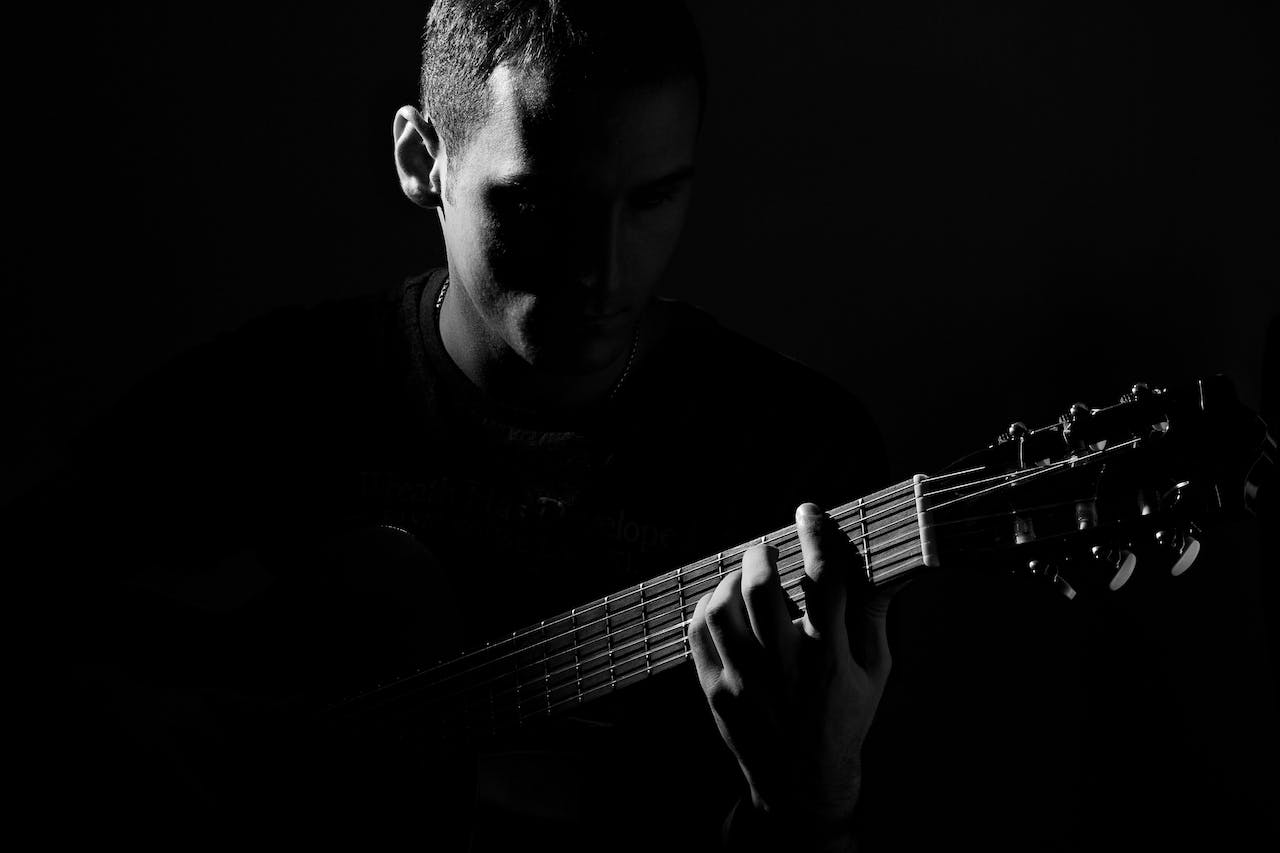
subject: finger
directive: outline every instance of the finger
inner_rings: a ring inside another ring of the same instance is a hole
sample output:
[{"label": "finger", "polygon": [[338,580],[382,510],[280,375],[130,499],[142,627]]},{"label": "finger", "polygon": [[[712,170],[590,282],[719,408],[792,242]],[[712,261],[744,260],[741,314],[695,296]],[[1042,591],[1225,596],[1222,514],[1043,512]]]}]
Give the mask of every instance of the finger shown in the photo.
[{"label": "finger", "polygon": [[735,570],[727,575],[712,593],[706,607],[706,623],[722,664],[722,677],[728,684],[741,686],[743,675],[748,675],[758,668],[762,655],[761,650],[752,633],[741,592],[741,570]]},{"label": "finger", "polygon": [[790,659],[797,636],[797,630],[787,609],[787,597],[782,588],[777,568],[777,548],[762,544],[749,549],[743,554],[741,574],[742,597],[752,632],[764,651],[765,658],[782,667]]},{"label": "finger", "polygon": [[688,627],[688,635],[690,648],[702,689],[709,694],[713,687],[719,682],[723,669],[723,665],[709,631],[706,619],[706,608],[712,596],[709,592],[698,601]]},{"label": "finger", "polygon": [[831,539],[834,524],[814,503],[805,503],[796,508],[796,525],[808,581],[805,585],[805,600],[806,612],[803,622],[806,632],[816,638],[829,638],[836,649],[847,642],[845,614],[849,565],[847,558],[848,549],[840,547],[840,543]]}]

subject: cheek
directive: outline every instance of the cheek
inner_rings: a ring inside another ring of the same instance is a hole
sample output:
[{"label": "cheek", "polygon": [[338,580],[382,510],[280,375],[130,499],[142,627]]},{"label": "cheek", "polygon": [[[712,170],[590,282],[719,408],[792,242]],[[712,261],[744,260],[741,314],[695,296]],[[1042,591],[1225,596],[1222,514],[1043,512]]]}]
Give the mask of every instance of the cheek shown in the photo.
[{"label": "cheek", "polygon": [[673,255],[684,225],[687,208],[683,206],[677,209],[652,213],[636,217],[628,228],[626,252],[628,267],[644,278],[653,278],[661,273]]},{"label": "cheek", "polygon": [[513,223],[502,223],[490,221],[483,230],[481,237],[482,251],[487,263],[496,275],[503,277],[514,275],[527,279],[538,270],[548,265],[554,256],[554,231],[531,222]]}]

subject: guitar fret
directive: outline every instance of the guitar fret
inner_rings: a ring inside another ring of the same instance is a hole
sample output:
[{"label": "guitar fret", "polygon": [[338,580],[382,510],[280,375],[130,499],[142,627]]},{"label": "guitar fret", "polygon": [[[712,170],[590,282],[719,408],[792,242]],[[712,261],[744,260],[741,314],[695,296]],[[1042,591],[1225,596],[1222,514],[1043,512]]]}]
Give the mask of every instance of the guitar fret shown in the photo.
[{"label": "guitar fret", "polygon": [[546,621],[542,620],[540,624],[540,636],[541,660],[543,668],[543,690],[545,702],[545,709],[548,715],[551,713],[551,694],[550,671],[547,635],[546,634]]},{"label": "guitar fret", "polygon": [[[498,722],[496,714],[494,690],[491,684],[487,689],[489,726],[490,732],[496,733],[498,729]],[[486,650],[491,647],[491,643],[486,642],[485,646]]]},{"label": "guitar fret", "polygon": [[[519,673],[520,665],[520,654],[518,653],[511,655],[512,669],[512,677],[515,687],[515,707],[518,725],[523,721],[523,711],[521,691],[521,682]],[[512,640],[516,640],[519,635],[519,631],[512,632]]]},{"label": "guitar fret", "polygon": [[[687,623],[699,600],[741,564],[742,553],[756,545],[777,546],[789,577],[786,593],[794,602],[803,598],[799,581],[793,573],[798,565],[795,528],[784,528],[761,536],[584,605],[536,623],[419,674],[417,688],[407,682],[397,693],[382,694],[389,700],[435,692],[440,703],[463,701],[464,721],[471,727],[499,731],[513,721],[545,716],[666,669],[689,658],[692,652]],[[914,537],[907,531],[918,510],[904,494],[913,484],[909,481],[830,510],[861,551],[867,576],[875,583],[919,568],[922,548],[919,531]]]},{"label": "guitar fret", "polygon": [[609,604],[609,598],[607,594],[603,600],[603,604],[605,616],[605,644],[606,644],[610,683],[612,684],[616,682],[614,666],[614,649],[612,637],[612,628],[610,619]]},{"label": "guitar fret", "polygon": [[648,615],[645,609],[645,597],[644,599],[645,585],[643,580],[639,587],[639,608],[646,673],[650,672],[652,667],[650,656],[649,641],[649,632]]},{"label": "guitar fret", "polygon": [[572,644],[574,660],[574,676],[576,691],[576,697],[578,704],[583,701],[581,670],[581,659],[578,632],[578,628],[576,622],[576,608],[571,610]]},{"label": "guitar fret", "polygon": [[[686,606],[685,599],[685,594],[683,580],[683,571],[682,567],[678,567],[675,572],[676,589],[679,609],[678,612],[678,621],[682,623],[686,620],[685,613]],[[688,634],[687,626],[681,626],[681,631],[683,643],[683,654],[687,657],[691,652],[690,642]]]},{"label": "guitar fret", "polygon": [[872,561],[868,539],[864,504],[863,499],[859,499],[857,503],[859,538],[864,564],[864,569],[867,581],[871,583],[873,578]]}]

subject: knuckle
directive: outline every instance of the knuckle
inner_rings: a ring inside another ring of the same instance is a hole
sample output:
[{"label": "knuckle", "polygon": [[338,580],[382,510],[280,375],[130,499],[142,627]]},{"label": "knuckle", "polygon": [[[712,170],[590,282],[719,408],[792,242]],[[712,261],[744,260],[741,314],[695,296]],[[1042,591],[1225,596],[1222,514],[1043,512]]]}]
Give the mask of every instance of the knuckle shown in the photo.
[{"label": "knuckle", "polygon": [[717,625],[723,624],[723,620],[728,616],[733,605],[740,579],[737,571],[726,576],[709,596],[705,609],[707,620],[711,623]]},{"label": "knuckle", "polygon": [[707,611],[712,598],[712,593],[707,593],[700,598],[697,602],[690,620],[690,630],[699,630],[705,627],[707,618]]},{"label": "knuckle", "polygon": [[720,716],[724,716],[731,712],[733,704],[733,698],[729,691],[720,686],[714,686],[707,693],[707,700],[709,705],[714,712]]},{"label": "knuckle", "polygon": [[709,705],[718,713],[731,711],[738,703],[741,692],[741,686],[733,679],[726,677],[721,677],[705,691]]},{"label": "knuckle", "polygon": [[713,600],[706,606],[704,616],[706,623],[711,627],[719,631],[726,629],[731,622],[731,615],[730,602],[728,598],[722,598],[718,600]]},{"label": "knuckle", "polygon": [[808,575],[815,580],[825,574],[828,565],[828,561],[823,555],[817,554],[805,561],[805,568]]},{"label": "knuckle", "polygon": [[745,596],[754,596],[767,588],[775,581],[777,574],[773,566],[765,565],[750,571],[744,570],[741,583],[742,591]]}]

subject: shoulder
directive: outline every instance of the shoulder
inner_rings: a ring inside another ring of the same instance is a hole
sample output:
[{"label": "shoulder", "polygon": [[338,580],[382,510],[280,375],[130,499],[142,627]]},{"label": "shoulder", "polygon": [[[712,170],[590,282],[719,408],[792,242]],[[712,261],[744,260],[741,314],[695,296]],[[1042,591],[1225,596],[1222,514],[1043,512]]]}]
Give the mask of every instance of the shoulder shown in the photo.
[{"label": "shoulder", "polygon": [[267,415],[286,415],[311,401],[333,396],[341,388],[360,387],[360,380],[386,358],[386,349],[394,340],[396,317],[385,294],[370,294],[309,305],[293,305],[276,308],[198,344],[165,361],[137,382],[113,408],[107,420],[159,419],[173,428],[216,423],[228,428],[238,422],[253,422],[260,429],[273,423]]},{"label": "shoulder", "polygon": [[797,415],[833,415],[871,424],[871,417],[851,390],[817,369],[797,358],[769,347],[722,324],[706,310],[692,303],[665,299],[658,302],[665,315],[665,332],[659,354],[660,370],[668,376],[679,375],[681,384],[697,389],[699,397],[708,405],[722,406],[759,404],[790,420],[798,420]]},{"label": "shoulder", "polygon": [[787,459],[800,478],[813,482],[834,479],[838,484],[826,492],[844,500],[852,496],[850,489],[870,490],[883,485],[889,473],[878,424],[853,391],[805,362],[769,347],[722,324],[705,309],[687,302],[663,299],[658,303],[664,314],[665,334],[655,352],[650,378],[650,392],[660,396],[664,405],[683,408],[686,426],[694,433],[707,433],[710,439],[744,461]]},{"label": "shoulder", "polygon": [[396,361],[388,352],[395,343],[395,313],[385,306],[386,297],[378,293],[311,305],[279,307],[171,357],[134,383],[105,413],[84,428],[74,446],[70,467],[81,481],[118,484],[137,499],[160,504],[164,495],[184,496],[215,489],[237,477],[265,478],[291,467],[298,467],[361,410],[362,400],[380,392],[371,383],[380,377],[385,365]]}]

